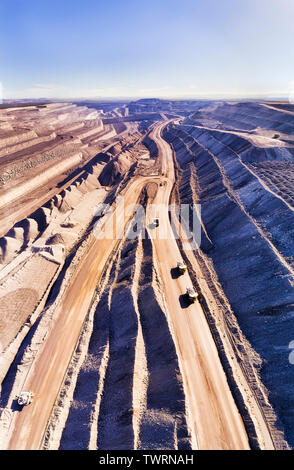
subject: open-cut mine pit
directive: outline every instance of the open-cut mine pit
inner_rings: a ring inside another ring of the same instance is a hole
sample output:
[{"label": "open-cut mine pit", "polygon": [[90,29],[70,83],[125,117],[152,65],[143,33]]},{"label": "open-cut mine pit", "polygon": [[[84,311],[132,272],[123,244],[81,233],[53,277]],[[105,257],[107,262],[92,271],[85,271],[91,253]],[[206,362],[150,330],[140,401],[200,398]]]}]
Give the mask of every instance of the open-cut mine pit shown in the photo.
[{"label": "open-cut mine pit", "polygon": [[[293,216],[294,204],[294,106],[287,103],[204,101],[142,99],[134,102],[49,102],[1,106],[0,114],[0,449],[119,449],[124,450],[141,449],[288,449],[294,447],[293,365],[289,359],[293,340],[294,288]],[[201,208],[198,246],[184,235],[194,230],[193,207]],[[175,237],[176,209],[189,208],[188,217],[179,237]],[[32,391],[32,402],[23,407],[17,398],[24,391]]]}]

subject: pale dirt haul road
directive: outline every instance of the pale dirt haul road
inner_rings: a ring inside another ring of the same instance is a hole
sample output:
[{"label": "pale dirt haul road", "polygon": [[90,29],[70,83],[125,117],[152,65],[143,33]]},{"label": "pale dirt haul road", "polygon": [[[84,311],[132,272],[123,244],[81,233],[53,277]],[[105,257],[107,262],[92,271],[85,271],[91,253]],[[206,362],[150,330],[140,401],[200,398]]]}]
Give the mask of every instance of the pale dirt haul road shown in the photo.
[{"label": "pale dirt haul road", "polygon": [[[168,178],[162,178],[163,184],[159,189],[154,203],[165,204],[164,220],[159,221],[161,225],[165,223],[170,240],[152,240],[165,290],[165,294],[184,380],[185,391],[190,409],[190,418],[194,440],[194,447],[201,449],[250,449],[244,426],[233,399],[211,334],[199,302],[183,309],[180,304],[179,299],[191,282],[187,273],[178,279],[171,279],[171,270],[181,258],[176,242],[172,236],[167,209],[174,178],[174,171],[171,148],[159,135],[165,123],[157,127],[153,132],[153,137],[157,142],[162,163],[162,171]],[[39,449],[52,408],[67,368],[95,290],[107,261],[117,242],[116,238],[98,240],[93,237],[90,247],[60,305],[56,321],[49,333],[43,348],[22,388],[31,390],[37,395],[32,404],[16,415],[11,427],[8,449]],[[125,205],[136,203],[144,186],[157,180],[153,177],[140,177],[130,184],[125,193]],[[116,208],[116,214],[123,228],[126,222],[122,220],[123,214]]]},{"label": "pale dirt haul road", "polygon": [[[248,438],[240,415],[233,398],[224,373],[213,338],[203,311],[198,301],[194,304],[181,307],[180,300],[188,287],[192,286],[191,281],[187,272],[174,280],[171,275],[171,271],[182,258],[169,221],[168,208],[169,200],[174,180],[174,168],[172,151],[170,147],[160,136],[164,123],[155,129],[152,136],[158,145],[160,157],[162,161],[162,170],[167,176],[164,185],[159,187],[156,197],[152,202],[155,206],[161,204],[164,209],[160,213],[160,226],[156,230],[160,236],[152,241],[162,281],[164,285],[164,290],[183,376],[185,392],[190,410],[190,423],[199,449],[249,449]],[[155,236],[156,232],[150,228],[150,236]],[[153,214],[148,216],[149,220],[157,215]],[[165,236],[166,240],[160,237]]]}]

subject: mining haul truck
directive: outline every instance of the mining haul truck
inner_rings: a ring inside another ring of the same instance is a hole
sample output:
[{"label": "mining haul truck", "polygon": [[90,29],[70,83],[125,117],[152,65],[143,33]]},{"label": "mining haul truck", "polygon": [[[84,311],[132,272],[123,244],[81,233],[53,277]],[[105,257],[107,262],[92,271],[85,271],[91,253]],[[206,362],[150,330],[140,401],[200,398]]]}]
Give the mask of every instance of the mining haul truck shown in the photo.
[{"label": "mining haul truck", "polygon": [[31,403],[32,403],[34,395],[31,391],[22,391],[18,397],[17,396],[17,401],[20,406],[25,406],[30,404]]},{"label": "mining haul truck", "polygon": [[193,287],[187,287],[186,293],[189,301],[192,303],[194,303],[196,300],[198,296],[198,294]]},{"label": "mining haul truck", "polygon": [[184,274],[184,273],[187,269],[187,267],[185,263],[183,262],[178,262],[177,264],[177,268],[180,274]]}]

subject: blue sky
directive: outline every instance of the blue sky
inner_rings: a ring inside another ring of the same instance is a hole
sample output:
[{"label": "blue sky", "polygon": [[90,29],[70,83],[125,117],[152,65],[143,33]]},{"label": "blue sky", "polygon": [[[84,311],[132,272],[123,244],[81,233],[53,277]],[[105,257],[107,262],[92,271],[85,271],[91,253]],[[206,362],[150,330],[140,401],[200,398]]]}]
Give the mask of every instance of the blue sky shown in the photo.
[{"label": "blue sky", "polygon": [[294,0],[77,0],[0,0],[0,80],[2,84],[4,97],[18,98],[27,97],[71,98],[78,97],[177,97],[283,96],[287,97],[294,87]]}]

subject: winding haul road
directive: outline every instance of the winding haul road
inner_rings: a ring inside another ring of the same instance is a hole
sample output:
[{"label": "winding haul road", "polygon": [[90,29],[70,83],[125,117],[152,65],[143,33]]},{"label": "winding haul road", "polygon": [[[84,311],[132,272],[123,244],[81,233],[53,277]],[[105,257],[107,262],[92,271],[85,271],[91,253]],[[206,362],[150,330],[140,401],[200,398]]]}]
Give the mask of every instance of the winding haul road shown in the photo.
[{"label": "winding haul road", "polygon": [[[161,183],[152,204],[163,204],[165,208],[159,224],[166,227],[167,239],[152,239],[155,254],[164,286],[164,292],[169,313],[169,318],[177,349],[188,405],[194,448],[205,449],[249,449],[248,438],[240,415],[234,401],[218,356],[217,350],[204,314],[198,302],[183,309],[179,300],[191,282],[188,273],[176,279],[171,277],[171,270],[181,258],[176,241],[173,237],[168,215],[168,206],[175,175],[171,148],[161,137],[161,130],[168,123],[164,122],[154,128],[151,136],[158,145],[162,171]],[[88,250],[68,288],[58,309],[55,322],[50,331],[42,349],[24,383],[23,389],[33,390],[37,396],[31,405],[16,413],[11,425],[8,449],[40,449],[43,437],[50,414],[76,344],[85,318],[105,266],[118,241],[116,238],[99,240],[92,235]],[[158,178],[150,177],[138,177],[128,185],[123,195],[125,206],[136,203],[144,186],[151,182],[158,182]],[[123,219],[123,214],[118,205],[114,213],[122,231],[128,221]],[[148,204],[147,213],[150,209]]]}]

